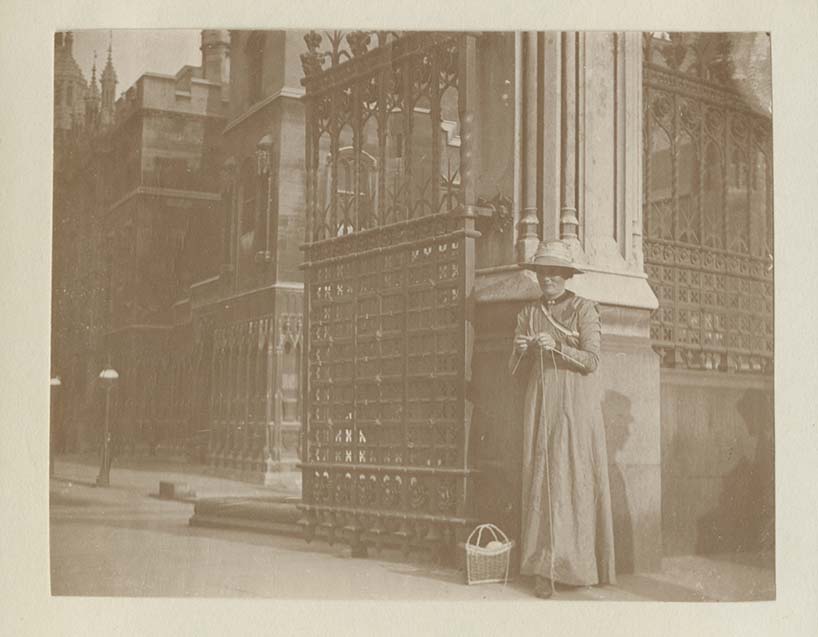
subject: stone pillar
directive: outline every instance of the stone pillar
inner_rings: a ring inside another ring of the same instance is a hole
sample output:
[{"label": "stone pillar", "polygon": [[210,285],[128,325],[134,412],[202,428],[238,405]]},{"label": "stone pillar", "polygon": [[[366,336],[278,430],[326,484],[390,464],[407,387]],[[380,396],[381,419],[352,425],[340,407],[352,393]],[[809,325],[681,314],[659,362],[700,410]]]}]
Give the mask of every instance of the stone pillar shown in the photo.
[{"label": "stone pillar", "polygon": [[[651,571],[660,568],[661,551],[660,382],[658,357],[651,348],[649,329],[651,313],[659,304],[648,284],[641,255],[642,53],[640,33],[545,34],[538,80],[543,93],[542,111],[531,116],[532,102],[524,100],[523,122],[542,120],[542,165],[531,165],[532,155],[523,150],[522,175],[538,170],[543,176],[543,205],[560,201],[560,212],[543,210],[543,237],[567,239],[588,272],[571,280],[568,287],[599,304],[603,327],[603,350],[599,370],[603,387],[600,406],[607,431],[618,572]],[[534,277],[520,270],[497,270],[479,275],[475,286],[477,338],[474,361],[474,387],[481,400],[476,404],[474,462],[484,472],[480,488],[481,517],[493,517],[515,534],[519,528],[519,497],[521,392],[506,371],[516,313],[525,301],[540,296]],[[547,125],[559,120],[559,137]],[[559,178],[553,175],[558,148]]]},{"label": "stone pillar", "polygon": [[[541,233],[543,237],[554,238],[560,236],[560,211],[562,204],[562,177],[561,165],[563,161],[562,146],[562,120],[563,116],[562,99],[559,99],[563,79],[559,73],[542,72],[539,81],[542,98],[542,164],[541,168],[542,188],[542,220]],[[559,68],[562,57],[562,32],[549,32],[542,35],[543,47],[543,65]]]},{"label": "stone pillar", "polygon": [[536,32],[527,32],[522,35],[522,93],[523,97],[522,124],[522,160],[521,164],[522,182],[522,216],[518,233],[518,261],[523,262],[528,260],[533,256],[539,242],[539,228],[537,190],[538,167],[537,163],[538,139],[538,49]]},{"label": "stone pillar", "polygon": [[578,173],[579,132],[583,123],[582,114],[578,109],[579,93],[577,59],[579,42],[584,41],[584,35],[567,32],[560,35],[561,62],[555,75],[561,78],[560,97],[559,102],[561,106],[560,129],[560,150],[561,160],[559,237],[576,250],[579,244],[578,237],[579,220],[577,216],[578,196]]},{"label": "stone pillar", "polygon": [[650,313],[658,307],[657,299],[648,284],[641,253],[642,199],[642,57],[641,34],[635,33],[590,33],[577,35],[577,207],[580,241],[588,273],[574,280],[573,291],[599,302],[603,326],[603,354],[600,366],[604,388],[602,408],[607,431],[618,571],[653,571],[660,566],[661,552],[660,376],[659,359],[650,346]]}]

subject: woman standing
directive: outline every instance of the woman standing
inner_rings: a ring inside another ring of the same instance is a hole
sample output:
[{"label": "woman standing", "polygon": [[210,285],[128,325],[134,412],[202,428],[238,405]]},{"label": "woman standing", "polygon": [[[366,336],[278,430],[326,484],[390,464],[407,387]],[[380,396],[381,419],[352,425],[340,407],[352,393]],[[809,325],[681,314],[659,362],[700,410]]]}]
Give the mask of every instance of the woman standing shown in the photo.
[{"label": "woman standing", "polygon": [[596,371],[600,352],[600,319],[595,304],[564,289],[566,280],[581,270],[573,263],[568,246],[559,240],[541,243],[533,259],[523,266],[536,273],[543,296],[525,306],[518,314],[510,366],[512,373],[527,379],[524,405],[521,574],[535,576],[535,594],[540,597],[551,597],[556,582],[577,587],[615,582],[613,531],[605,433]]}]

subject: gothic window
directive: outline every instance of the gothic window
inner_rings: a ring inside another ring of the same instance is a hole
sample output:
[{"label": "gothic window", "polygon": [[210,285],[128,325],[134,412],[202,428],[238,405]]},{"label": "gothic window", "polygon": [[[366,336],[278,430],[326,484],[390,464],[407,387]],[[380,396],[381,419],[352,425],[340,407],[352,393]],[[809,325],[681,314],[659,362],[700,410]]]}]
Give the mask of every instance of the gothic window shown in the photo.
[{"label": "gothic window", "polygon": [[683,125],[677,137],[678,149],[678,215],[676,236],[679,242],[695,245],[699,243],[701,238],[701,215],[700,154],[696,132],[697,126],[696,115],[682,109],[682,122],[685,122],[685,113],[687,113],[687,125]]},{"label": "gothic window", "polygon": [[265,34],[261,32],[254,32],[249,38],[247,42],[246,49],[248,74],[247,77],[247,89],[248,101],[251,105],[257,102],[262,98],[263,69],[263,62],[265,39]]},{"label": "gothic window", "polygon": [[724,213],[722,197],[723,190],[722,159],[719,151],[714,142],[710,142],[706,144],[703,168],[703,189],[702,193],[704,224],[703,242],[705,246],[712,248],[722,248],[724,235],[723,226],[723,219]]},{"label": "gothic window", "polygon": [[751,227],[755,229],[756,237],[754,255],[763,257],[772,252],[772,231],[771,216],[769,212],[769,202],[771,195],[768,188],[768,167],[766,155],[760,150],[756,150],[754,163],[752,167],[752,172],[750,192]]},{"label": "gothic window", "polygon": [[653,117],[650,123],[650,161],[647,218],[649,236],[659,239],[672,239],[672,148],[669,133],[662,125],[659,118]]},{"label": "gothic window", "polygon": [[257,151],[257,162],[256,166],[257,174],[257,213],[256,217],[254,250],[258,251],[267,249],[269,240],[267,236],[269,232],[270,180],[273,173],[271,162],[271,147],[264,150]]},{"label": "gothic window", "polygon": [[221,188],[221,196],[223,216],[222,229],[222,261],[229,271],[235,267],[235,254],[234,237],[236,232],[237,212],[237,205],[234,194],[238,186],[235,182],[235,161],[231,156],[223,165],[221,176],[222,183]]},{"label": "gothic window", "polygon": [[248,159],[242,166],[240,193],[240,229],[239,233],[243,242],[247,236],[251,235],[255,227],[256,219],[257,197],[256,178],[253,164]]},{"label": "gothic window", "polygon": [[[332,190],[332,176],[330,171],[333,164],[331,155],[328,156],[325,169],[326,201],[334,203],[336,221],[335,236],[340,236],[375,226],[375,197],[377,185],[377,160],[365,151],[361,151],[357,171],[355,153],[352,146],[340,148],[335,169],[337,170],[334,194]],[[358,182],[356,189],[356,178]]]},{"label": "gothic window", "polygon": [[734,149],[732,154],[731,173],[728,182],[726,201],[726,231],[728,242],[728,250],[743,253],[748,252],[749,203],[748,178],[749,167],[746,155],[742,150]]},{"label": "gothic window", "polygon": [[242,164],[239,179],[236,260],[236,267],[243,279],[252,271],[255,256],[257,212],[258,205],[257,192],[258,185],[255,162],[248,158]]}]

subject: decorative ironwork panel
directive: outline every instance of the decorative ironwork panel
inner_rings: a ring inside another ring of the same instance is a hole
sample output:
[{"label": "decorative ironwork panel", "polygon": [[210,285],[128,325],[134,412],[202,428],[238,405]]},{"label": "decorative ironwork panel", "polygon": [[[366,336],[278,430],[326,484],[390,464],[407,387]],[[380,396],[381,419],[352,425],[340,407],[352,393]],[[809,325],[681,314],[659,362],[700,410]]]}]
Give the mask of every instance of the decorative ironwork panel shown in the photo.
[{"label": "decorative ironwork panel", "polygon": [[[344,39],[337,32],[329,37],[333,50],[325,55],[313,50],[303,56],[307,94],[308,242],[317,241],[454,209],[463,204],[460,186],[459,139],[452,133],[458,129],[458,58],[457,38],[450,34],[421,33],[395,39],[385,45],[323,71],[310,70],[317,59],[328,57],[334,60],[350,56],[338,43]],[[308,45],[317,47],[321,41],[320,34],[307,35]],[[361,32],[353,32],[345,38],[361,39]]]},{"label": "decorative ironwork panel", "polygon": [[[305,38],[310,52],[304,55],[307,114],[308,215],[305,273],[305,410],[302,458],[304,526],[308,538],[318,532],[331,541],[340,535],[356,546],[398,541],[406,549],[450,544],[467,520],[467,422],[465,405],[468,269],[473,256],[474,226],[463,204],[459,144],[452,143],[451,131],[459,128],[459,38],[448,34],[423,33],[396,37],[367,52],[368,33],[354,32],[346,36],[347,48],[341,48],[342,36],[330,33],[331,53],[318,52],[321,36],[312,32]],[[325,57],[332,61],[328,70],[321,67]]]},{"label": "decorative ironwork panel", "polygon": [[660,305],[652,320],[651,335],[664,366],[712,370],[772,373],[773,331],[771,117],[753,110],[731,86],[730,40],[723,34],[661,34],[645,35],[645,159],[644,226],[646,270]]},{"label": "decorative ironwork panel", "polygon": [[262,471],[270,443],[268,430],[272,423],[268,404],[271,382],[270,361],[276,342],[273,317],[265,317],[214,328],[213,335],[210,419],[210,460],[215,466],[246,471]]},{"label": "decorative ironwork panel", "polygon": [[407,520],[440,526],[439,531],[464,522],[465,482],[464,380],[465,260],[463,220],[454,215],[435,215],[308,246],[309,294],[308,412],[303,465],[303,500],[314,524],[320,523],[322,511],[358,520],[367,533],[380,523],[383,533],[397,533]]}]

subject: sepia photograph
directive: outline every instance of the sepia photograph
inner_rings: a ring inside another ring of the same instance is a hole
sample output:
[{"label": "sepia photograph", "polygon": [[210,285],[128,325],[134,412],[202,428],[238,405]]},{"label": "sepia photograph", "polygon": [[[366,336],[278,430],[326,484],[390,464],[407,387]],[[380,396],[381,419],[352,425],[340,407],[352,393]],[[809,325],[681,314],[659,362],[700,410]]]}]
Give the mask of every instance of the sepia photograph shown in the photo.
[{"label": "sepia photograph", "polygon": [[57,597],[239,597],[287,600],[491,600],[536,604],[563,602],[769,602],[777,599],[774,381],[773,38],[763,31],[464,31],[315,29],[73,29],[54,32],[49,481],[50,592]]}]

